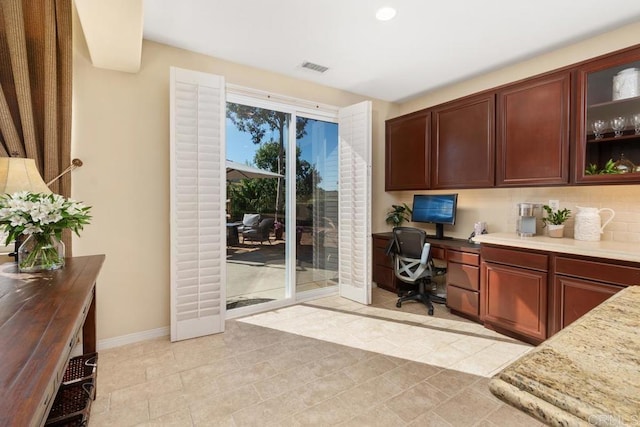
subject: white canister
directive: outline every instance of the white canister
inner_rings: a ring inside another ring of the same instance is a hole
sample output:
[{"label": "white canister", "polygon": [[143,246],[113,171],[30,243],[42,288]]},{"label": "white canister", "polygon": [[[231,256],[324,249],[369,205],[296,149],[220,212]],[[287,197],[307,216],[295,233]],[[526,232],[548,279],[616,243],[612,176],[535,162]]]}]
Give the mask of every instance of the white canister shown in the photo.
[{"label": "white canister", "polygon": [[613,86],[612,99],[615,100],[624,99],[639,96],[640,94],[640,68],[627,68],[617,73],[613,78]]},{"label": "white canister", "polygon": [[[575,206],[578,210],[575,216],[574,237],[576,240],[591,241],[599,241],[606,225],[614,218],[615,212],[609,208],[603,208],[601,209],[589,207],[583,207]],[[602,226],[601,223],[600,212],[607,212],[612,214]]]}]

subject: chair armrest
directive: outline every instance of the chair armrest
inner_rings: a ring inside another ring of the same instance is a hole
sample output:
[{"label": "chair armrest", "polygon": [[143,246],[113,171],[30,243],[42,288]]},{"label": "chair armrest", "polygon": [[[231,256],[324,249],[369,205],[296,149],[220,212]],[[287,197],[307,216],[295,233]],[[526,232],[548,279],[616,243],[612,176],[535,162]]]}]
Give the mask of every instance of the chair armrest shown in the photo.
[{"label": "chair armrest", "polygon": [[427,263],[429,259],[430,247],[430,243],[425,243],[422,250],[420,262],[422,264],[427,264]]}]

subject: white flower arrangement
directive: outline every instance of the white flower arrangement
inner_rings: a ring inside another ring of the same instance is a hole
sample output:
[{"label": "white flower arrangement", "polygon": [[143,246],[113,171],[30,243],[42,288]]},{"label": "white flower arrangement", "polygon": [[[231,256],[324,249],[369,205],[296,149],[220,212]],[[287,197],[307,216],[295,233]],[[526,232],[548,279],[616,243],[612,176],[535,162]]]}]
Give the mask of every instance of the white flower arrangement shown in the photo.
[{"label": "white flower arrangement", "polygon": [[88,224],[91,217],[89,213],[90,207],[57,194],[51,194],[24,192],[0,196],[0,226],[7,234],[5,245],[14,240],[21,235],[41,234],[54,235],[61,240],[63,230],[70,229],[78,236],[84,225]]},{"label": "white flower arrangement", "polygon": [[89,213],[90,207],[83,204],[56,194],[51,194],[24,192],[19,192],[12,195],[0,195],[0,227],[5,233],[6,237],[5,246],[24,235],[28,237],[20,248],[18,255],[18,267],[21,272],[28,272],[57,269],[64,265],[64,246],[61,242],[62,232],[66,229],[70,229],[78,236],[84,225],[88,224],[91,217]]}]

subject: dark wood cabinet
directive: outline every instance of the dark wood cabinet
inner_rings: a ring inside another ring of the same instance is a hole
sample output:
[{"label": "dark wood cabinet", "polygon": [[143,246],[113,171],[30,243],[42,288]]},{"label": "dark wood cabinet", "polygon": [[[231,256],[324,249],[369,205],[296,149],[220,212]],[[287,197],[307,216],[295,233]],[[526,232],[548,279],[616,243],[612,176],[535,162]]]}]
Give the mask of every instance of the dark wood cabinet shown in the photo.
[{"label": "dark wood cabinet", "polygon": [[430,125],[430,111],[423,110],[418,112],[386,121],[385,126],[385,190],[415,190],[430,189],[430,156],[429,147]]},{"label": "dark wood cabinet", "polygon": [[436,189],[459,188],[481,188],[494,186],[495,170],[495,97],[492,93],[467,98],[442,105],[433,109],[432,113],[431,162],[432,175],[431,180],[431,188]]},{"label": "dark wood cabinet", "polygon": [[476,253],[469,253],[456,250],[448,250],[446,255],[447,265],[446,284],[447,282],[447,305],[453,313],[459,314],[479,320],[480,290],[479,282],[480,256]]},{"label": "dark wood cabinet", "polygon": [[[385,190],[481,188],[539,186],[578,184],[627,184],[640,182],[640,99],[637,78],[640,68],[640,44],[518,82],[435,106],[387,122],[386,169]],[[597,136],[592,125],[601,120],[603,129]],[[624,123],[617,134],[613,128],[614,121]]]},{"label": "dark wood cabinet", "polygon": [[533,344],[538,344],[547,338],[547,306],[548,272],[548,255],[541,253],[537,253],[506,248],[487,247],[483,246],[481,252],[482,256],[481,271],[481,289],[482,301],[481,314],[485,325],[504,333],[512,334]]},{"label": "dark wood cabinet", "polygon": [[640,284],[640,268],[637,264],[607,260],[561,256],[554,256],[553,265],[554,276],[552,290],[552,318],[550,322],[550,335],[554,334],[564,328],[626,286]]},{"label": "dark wood cabinet", "polygon": [[[628,183],[640,181],[640,170],[626,164],[619,163],[613,172],[625,172],[621,173],[599,173],[604,169],[608,161],[619,162],[623,157],[635,166],[640,164],[640,134],[636,133],[634,123],[634,116],[640,113],[640,98],[636,90],[628,90],[621,87],[622,83],[629,85],[631,79],[621,79],[623,74],[640,68],[640,47],[634,47],[587,62],[578,67],[576,75],[576,90],[577,110],[575,123],[576,147],[575,182],[587,184]],[[620,117],[623,122],[623,127],[617,136],[612,125],[613,119]],[[598,136],[594,131],[594,123],[598,120],[602,121],[603,130]]]},{"label": "dark wood cabinet", "polygon": [[623,287],[592,281],[588,281],[560,275],[556,275],[554,279],[553,289],[555,304],[554,322],[550,336],[567,326],[625,287]]},{"label": "dark wood cabinet", "polygon": [[569,183],[569,140],[570,118],[570,73],[568,71],[525,81],[502,89],[497,94],[496,182],[496,186],[556,185]]},{"label": "dark wood cabinet", "polygon": [[387,256],[386,250],[391,238],[391,233],[373,234],[372,279],[380,288],[396,293],[397,291],[397,283],[398,279],[395,276],[393,262],[391,257]]}]

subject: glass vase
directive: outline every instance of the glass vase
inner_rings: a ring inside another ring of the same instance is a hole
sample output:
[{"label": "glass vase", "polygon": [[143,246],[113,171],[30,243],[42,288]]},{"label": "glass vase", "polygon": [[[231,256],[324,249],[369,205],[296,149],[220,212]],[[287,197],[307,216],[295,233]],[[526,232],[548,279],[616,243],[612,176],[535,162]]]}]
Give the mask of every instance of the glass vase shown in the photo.
[{"label": "glass vase", "polygon": [[18,270],[21,272],[35,272],[60,269],[65,265],[65,247],[63,242],[51,234],[32,234],[27,237],[18,250]]}]

